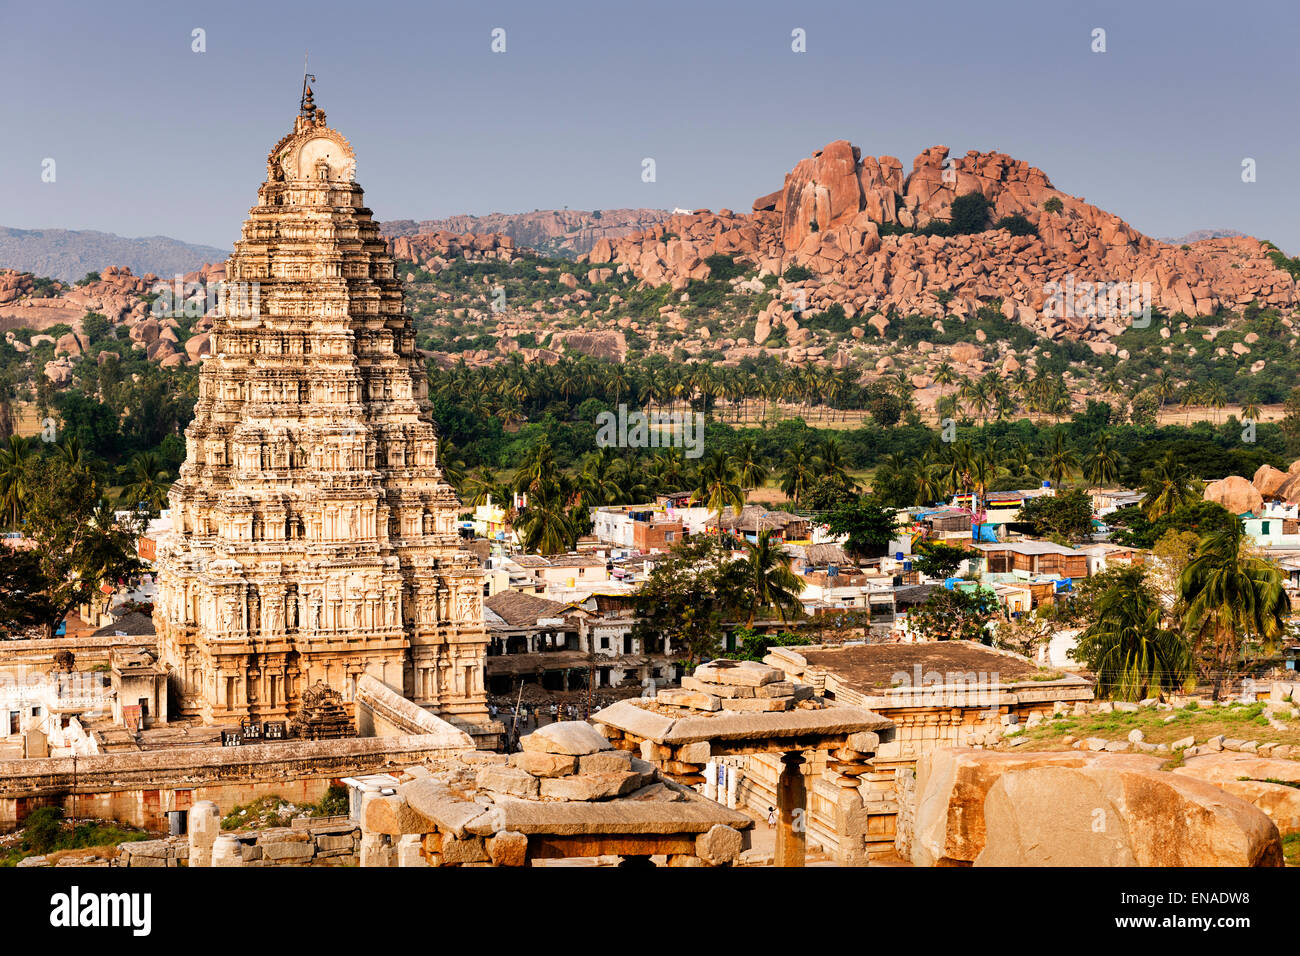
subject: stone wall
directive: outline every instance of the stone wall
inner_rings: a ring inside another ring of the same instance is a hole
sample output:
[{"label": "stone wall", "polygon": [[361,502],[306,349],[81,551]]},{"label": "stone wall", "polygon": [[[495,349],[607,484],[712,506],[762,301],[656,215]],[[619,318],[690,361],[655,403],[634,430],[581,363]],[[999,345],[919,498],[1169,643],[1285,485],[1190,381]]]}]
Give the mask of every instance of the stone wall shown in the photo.
[{"label": "stone wall", "polygon": [[122,647],[138,647],[153,648],[158,641],[154,635],[106,636],[87,636],[63,637],[48,639],[33,639],[7,640],[0,643],[0,664],[20,663],[51,662],[58,651],[67,650],[74,654],[78,669],[84,669],[89,663],[109,663],[112,649]]},{"label": "stone wall", "polygon": [[320,741],[292,741],[235,747],[196,747],[76,758],[52,758],[0,761],[0,827],[13,827],[35,808],[53,804],[76,816],[111,819],[152,830],[166,829],[167,811],[188,810],[195,801],[211,800],[223,811],[274,793],[298,804],[318,801],[333,781],[346,776],[376,772],[455,754],[464,748],[448,746],[444,736],[415,735],[383,738],[350,738]]},{"label": "stone wall", "polygon": [[[357,866],[361,832],[357,823],[345,817],[318,821],[296,821],[289,827],[221,833],[221,838],[235,841],[239,845],[226,852],[237,852],[242,866]],[[164,839],[121,844],[113,866],[140,867],[173,867],[190,865],[191,845],[189,836],[178,836]]]}]

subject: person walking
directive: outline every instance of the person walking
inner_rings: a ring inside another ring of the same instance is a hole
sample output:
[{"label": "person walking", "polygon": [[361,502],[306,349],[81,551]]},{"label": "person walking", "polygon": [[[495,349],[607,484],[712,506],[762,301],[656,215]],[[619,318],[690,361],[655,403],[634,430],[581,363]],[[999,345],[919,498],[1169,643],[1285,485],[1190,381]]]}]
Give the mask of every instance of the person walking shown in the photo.
[{"label": "person walking", "polygon": [[777,816],[775,808],[770,806],[768,812],[767,820],[769,829],[774,829],[777,821]]}]

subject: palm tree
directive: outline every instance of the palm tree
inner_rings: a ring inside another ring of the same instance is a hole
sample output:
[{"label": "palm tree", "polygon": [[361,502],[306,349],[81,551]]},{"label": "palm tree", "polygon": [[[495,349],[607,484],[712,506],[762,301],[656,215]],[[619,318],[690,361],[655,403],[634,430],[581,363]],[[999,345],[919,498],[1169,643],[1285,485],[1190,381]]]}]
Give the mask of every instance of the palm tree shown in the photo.
[{"label": "palm tree", "polygon": [[816,457],[815,468],[816,474],[820,477],[831,479],[844,483],[850,482],[843,453],[842,446],[839,440],[832,437],[823,441]]},{"label": "palm tree", "polygon": [[1097,686],[1105,696],[1130,701],[1147,699],[1155,688],[1172,691],[1182,688],[1192,671],[1192,656],[1187,642],[1178,632],[1166,626],[1163,617],[1164,610],[1158,594],[1147,582],[1144,567],[1133,566],[1116,569],[1114,582],[1099,595],[1094,606],[1092,623],[1080,636],[1076,657],[1086,662],[1096,676]]},{"label": "palm tree", "polygon": [[938,367],[935,373],[933,380],[935,384],[941,386],[941,395],[943,387],[955,384],[958,380],[958,375],[950,362],[945,360]]},{"label": "palm tree", "polygon": [[1274,563],[1251,552],[1243,525],[1235,520],[1229,528],[1213,532],[1201,540],[1196,552],[1179,579],[1179,590],[1186,607],[1184,626],[1207,667],[1217,701],[1223,677],[1235,666],[1246,640],[1259,640],[1269,653],[1275,649],[1285,629],[1290,611],[1290,602],[1283,587],[1281,572]]},{"label": "palm tree", "polygon": [[1049,450],[1046,472],[1048,477],[1052,480],[1054,486],[1059,487],[1078,467],[1078,461],[1073,451],[1065,443],[1064,432],[1056,431],[1053,437],[1053,442]]},{"label": "palm tree", "polygon": [[1227,405],[1227,391],[1219,381],[1211,381],[1205,386],[1204,393],[1206,402],[1215,412],[1215,425],[1219,424],[1221,410]]},{"label": "palm tree", "polygon": [[768,478],[768,470],[762,462],[762,457],[755,440],[751,438],[741,440],[732,458],[742,489],[746,491],[762,486]]},{"label": "palm tree", "polygon": [[1243,421],[1258,422],[1261,414],[1258,398],[1252,397],[1247,399],[1243,402],[1242,413],[1242,417]]},{"label": "palm tree", "polygon": [[1141,506],[1147,518],[1152,521],[1169,514],[1180,506],[1194,503],[1198,497],[1194,488],[1191,473],[1181,461],[1177,460],[1172,452],[1168,452],[1144,474],[1144,487],[1145,493]]},{"label": "palm tree", "polygon": [[527,551],[548,555],[562,553],[573,547],[578,536],[575,520],[575,509],[567,508],[569,496],[562,475],[558,478],[545,478],[534,484],[529,492],[526,506],[516,516],[512,525],[521,533],[521,542]]},{"label": "palm tree", "polygon": [[1110,434],[1101,431],[1095,439],[1091,453],[1084,461],[1084,475],[1091,484],[1103,486],[1113,484],[1117,479],[1124,460],[1122,456],[1112,447]]},{"label": "palm tree", "polygon": [[68,435],[57,446],[58,455],[61,461],[69,471],[77,473],[89,470],[82,445],[77,435]]},{"label": "palm tree", "polygon": [[1010,460],[1015,469],[1015,475],[1028,475],[1036,479],[1038,478],[1041,459],[1030,447],[1022,443],[1016,443],[1010,453]]},{"label": "palm tree", "polygon": [[6,446],[0,449],[0,519],[6,527],[15,527],[20,523],[25,507],[28,491],[25,480],[25,462],[34,451],[35,443],[34,439],[10,435]]},{"label": "palm tree", "polygon": [[739,577],[739,590],[748,604],[747,627],[751,626],[759,610],[766,607],[775,607],[783,623],[791,616],[801,616],[802,612],[799,596],[804,589],[804,581],[791,570],[791,560],[779,540],[773,539],[771,531],[765,530],[759,532],[756,543],[744,542],[745,556],[734,565]]},{"label": "palm tree", "polygon": [[120,501],[134,509],[145,504],[151,513],[156,513],[166,505],[170,477],[168,472],[161,467],[161,462],[157,455],[151,452],[136,453],[129,463],[127,481],[121,495]]},{"label": "palm tree", "polygon": [[611,447],[604,447],[586,457],[583,468],[577,479],[579,499],[584,506],[590,507],[617,504],[623,496],[618,478],[618,474],[622,462]]},{"label": "palm tree", "polygon": [[544,440],[525,455],[516,471],[512,484],[515,492],[528,493],[539,486],[543,481],[552,478],[557,472],[553,450],[548,441]]},{"label": "palm tree", "polygon": [[781,491],[798,503],[809,488],[816,474],[815,470],[816,460],[814,454],[806,441],[800,440],[787,450],[784,469],[782,476]]},{"label": "palm tree", "polygon": [[731,459],[719,450],[714,450],[702,463],[699,469],[693,494],[694,499],[704,504],[708,510],[716,513],[718,525],[721,532],[722,512],[729,506],[737,516],[742,511],[744,504],[744,494]]},{"label": "palm tree", "polygon": [[1162,412],[1165,404],[1176,392],[1176,383],[1171,373],[1166,369],[1161,369],[1157,374],[1155,382],[1152,387],[1153,392],[1158,401],[1160,413]]}]

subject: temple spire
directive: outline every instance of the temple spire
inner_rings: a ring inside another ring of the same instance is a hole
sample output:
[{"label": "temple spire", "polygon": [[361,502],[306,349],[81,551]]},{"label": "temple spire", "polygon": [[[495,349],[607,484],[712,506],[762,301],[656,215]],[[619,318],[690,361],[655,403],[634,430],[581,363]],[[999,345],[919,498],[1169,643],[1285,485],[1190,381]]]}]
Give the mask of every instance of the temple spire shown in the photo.
[{"label": "temple spire", "polygon": [[315,107],[313,99],[313,93],[310,84],[316,82],[316,76],[307,72],[308,60],[308,54],[304,55],[304,75],[302,91],[300,98],[300,107],[299,116],[310,118],[315,114]]}]

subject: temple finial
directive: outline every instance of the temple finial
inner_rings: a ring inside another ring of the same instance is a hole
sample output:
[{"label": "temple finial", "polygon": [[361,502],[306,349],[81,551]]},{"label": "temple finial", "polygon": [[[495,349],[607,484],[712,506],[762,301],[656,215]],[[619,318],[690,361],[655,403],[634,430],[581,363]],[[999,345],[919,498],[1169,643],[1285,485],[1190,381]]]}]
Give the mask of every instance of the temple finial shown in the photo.
[{"label": "temple finial", "polygon": [[313,93],[310,84],[316,81],[316,76],[307,72],[308,60],[306,53],[304,59],[304,77],[301,97],[299,115],[303,117],[312,118],[315,112]]}]

